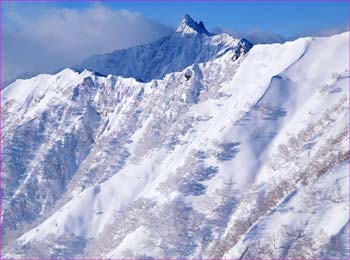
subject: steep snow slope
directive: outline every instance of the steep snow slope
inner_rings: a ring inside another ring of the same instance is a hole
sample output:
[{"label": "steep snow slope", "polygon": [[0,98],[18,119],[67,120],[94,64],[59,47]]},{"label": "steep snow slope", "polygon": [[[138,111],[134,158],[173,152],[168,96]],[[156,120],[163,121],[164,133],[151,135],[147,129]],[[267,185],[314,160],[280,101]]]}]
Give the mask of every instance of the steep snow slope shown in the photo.
[{"label": "steep snow slope", "polygon": [[237,58],[241,54],[245,53],[253,46],[250,42],[244,39],[236,39],[224,33],[216,35],[209,34],[202,22],[196,23],[190,16],[186,15],[175,32],[168,36],[145,45],[137,46],[122,50],[117,50],[113,52],[105,54],[92,56],[84,61],[80,64],[74,67],[81,71],[85,69],[96,71],[105,75],[110,74],[136,78],[139,81],[148,82],[154,79],[161,79],[167,74],[172,72],[181,71],[187,67],[195,63],[205,62],[221,56],[229,50],[235,50]]},{"label": "steep snow slope", "polygon": [[348,245],[349,215],[349,135],[348,131],[349,105],[349,32],[326,38],[305,38],[283,44],[258,45],[237,59],[235,50],[230,50],[220,57],[204,63],[192,65],[184,70],[166,75],[164,79],[141,83],[133,79],[114,76],[103,77],[86,70],[81,73],[67,69],[55,75],[41,75],[32,79],[17,81],[3,91],[3,137],[4,201],[5,251],[7,257],[92,257],[99,258],[146,257],[169,258],[181,257],[192,258],[286,257],[290,258],[349,257]]}]

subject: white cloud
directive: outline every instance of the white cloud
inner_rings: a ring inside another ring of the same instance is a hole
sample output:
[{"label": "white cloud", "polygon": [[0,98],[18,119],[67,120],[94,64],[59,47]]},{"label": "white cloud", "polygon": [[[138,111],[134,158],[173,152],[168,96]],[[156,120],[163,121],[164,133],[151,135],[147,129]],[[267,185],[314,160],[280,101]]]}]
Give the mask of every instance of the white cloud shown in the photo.
[{"label": "white cloud", "polygon": [[26,8],[20,4],[6,4],[3,9],[3,82],[23,73],[51,72],[64,67],[74,65],[91,55],[101,53],[145,43],[166,35],[170,33],[172,29],[146,18],[139,13],[131,12],[127,10],[112,10],[100,4],[96,4],[82,10],[61,8],[48,5],[33,4]]}]

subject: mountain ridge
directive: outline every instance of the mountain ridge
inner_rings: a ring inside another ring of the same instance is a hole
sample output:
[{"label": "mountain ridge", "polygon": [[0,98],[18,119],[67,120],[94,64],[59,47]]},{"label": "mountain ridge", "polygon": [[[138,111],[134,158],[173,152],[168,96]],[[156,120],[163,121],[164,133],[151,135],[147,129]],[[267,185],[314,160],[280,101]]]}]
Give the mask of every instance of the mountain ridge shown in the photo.
[{"label": "mountain ridge", "polygon": [[[348,32],[325,38],[304,38],[282,44],[256,45],[246,52],[237,52],[237,42],[225,41],[222,37],[202,35],[199,39],[210,39],[209,44],[232,43],[224,48],[214,48],[215,55],[205,62],[195,62],[178,71],[168,73],[160,79],[143,82],[117,75],[102,76],[93,71],[65,69],[54,75],[40,75],[32,79],[16,81],[3,91],[3,129],[7,134],[2,136],[3,151],[4,215],[4,246],[5,258],[23,257],[98,258],[143,258],[147,257],[168,258],[346,258],[349,254],[346,247],[349,225],[348,207],[349,159],[348,137],[349,95]],[[199,38],[189,35],[180,39]]]},{"label": "mountain ridge", "polygon": [[204,34],[208,36],[212,35],[213,34],[209,33],[205,27],[204,23],[201,21],[198,23],[193,20],[190,16],[191,15],[186,14],[178,27],[175,32],[177,33],[184,34],[196,34],[196,33],[200,34]]},{"label": "mountain ridge", "polygon": [[250,42],[245,39],[236,39],[224,33],[215,35],[208,32],[202,22],[196,23],[189,15],[185,15],[177,30],[170,35],[147,44],[136,46],[121,50],[117,50],[106,54],[95,55],[87,59],[78,65],[72,67],[81,71],[85,69],[96,71],[104,75],[110,74],[136,78],[139,82],[148,82],[154,79],[160,79],[169,73],[179,71],[195,63],[202,63],[218,57],[227,51],[231,50],[235,50],[237,56],[247,53],[252,46]]}]

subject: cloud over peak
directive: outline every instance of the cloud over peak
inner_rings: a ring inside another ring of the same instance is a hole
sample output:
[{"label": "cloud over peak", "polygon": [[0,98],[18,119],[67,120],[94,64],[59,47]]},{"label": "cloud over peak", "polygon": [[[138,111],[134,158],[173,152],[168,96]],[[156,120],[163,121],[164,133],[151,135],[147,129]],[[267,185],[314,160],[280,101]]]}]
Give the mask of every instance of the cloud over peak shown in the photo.
[{"label": "cloud over peak", "polygon": [[100,4],[93,5],[88,8],[80,10],[55,7],[51,5],[35,5],[25,8],[16,4],[5,4],[3,12],[4,21],[3,26],[3,82],[23,73],[35,73],[50,72],[60,68],[73,65],[90,55],[107,52],[149,42],[170,33],[172,29],[146,18],[139,13],[123,10],[116,10],[110,9]]}]

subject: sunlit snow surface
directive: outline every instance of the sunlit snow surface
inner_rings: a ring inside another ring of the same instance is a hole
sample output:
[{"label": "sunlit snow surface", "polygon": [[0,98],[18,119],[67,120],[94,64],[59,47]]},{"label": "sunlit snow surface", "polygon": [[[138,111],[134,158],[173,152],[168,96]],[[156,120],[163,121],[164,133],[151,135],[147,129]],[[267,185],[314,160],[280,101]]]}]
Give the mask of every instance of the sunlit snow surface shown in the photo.
[{"label": "sunlit snow surface", "polygon": [[3,217],[5,254],[9,257],[62,257],[127,258],[137,257],[176,258],[250,258],[254,257],[277,258],[349,258],[349,130],[349,32],[326,38],[304,38],[283,44],[257,45],[236,60],[234,49],[206,62],[192,65],[181,71],[168,74],[162,79],[141,83],[134,79],[111,75],[104,77],[87,70],[81,72],[65,69],[55,75],[42,75],[26,80],[17,80],[2,92],[3,112]]}]

